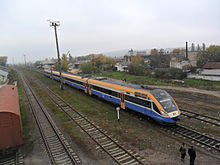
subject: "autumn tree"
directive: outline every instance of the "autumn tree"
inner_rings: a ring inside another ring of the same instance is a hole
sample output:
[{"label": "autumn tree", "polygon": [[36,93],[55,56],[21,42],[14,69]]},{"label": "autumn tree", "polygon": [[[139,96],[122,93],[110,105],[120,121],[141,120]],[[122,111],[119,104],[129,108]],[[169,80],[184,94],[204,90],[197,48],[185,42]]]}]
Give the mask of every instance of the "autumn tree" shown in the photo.
[{"label": "autumn tree", "polygon": [[150,54],[153,55],[158,55],[158,51],[155,47],[153,50],[152,48]]},{"label": "autumn tree", "polygon": [[65,54],[62,55],[61,63],[61,67],[63,71],[67,71],[68,69],[68,64],[67,55]]},{"label": "autumn tree", "polygon": [[[94,56],[94,57],[91,61],[91,62],[84,63],[80,65],[80,68],[83,73],[94,73],[102,71],[113,71],[115,67],[114,66],[116,62],[115,59],[108,57],[105,56],[101,54],[99,55]],[[90,72],[89,70],[90,68]]]},{"label": "autumn tree", "polygon": [[2,66],[6,66],[7,60],[8,57],[6,56],[0,56],[0,65]]},{"label": "autumn tree", "polygon": [[173,49],[172,53],[181,53],[186,51],[184,49],[176,48],[174,49]]},{"label": "autumn tree", "polygon": [[212,45],[210,46],[204,51],[199,51],[197,57],[197,65],[198,67],[202,67],[205,63],[209,61],[216,62],[220,62],[220,46],[216,45]]},{"label": "autumn tree", "polygon": [[132,56],[131,59],[131,63],[128,67],[128,72],[131,74],[139,75],[143,75],[145,69],[144,68],[144,62],[142,56],[138,55],[134,56]]},{"label": "autumn tree", "polygon": [[114,64],[116,63],[115,59],[108,57],[105,56],[101,54],[101,55],[98,56],[92,59],[91,61],[95,66],[101,70],[105,71],[106,70],[112,70],[114,68]]},{"label": "autumn tree", "polygon": [[86,62],[88,63],[84,63],[80,65],[80,70],[85,74],[90,74],[98,72],[98,68],[91,62]]}]

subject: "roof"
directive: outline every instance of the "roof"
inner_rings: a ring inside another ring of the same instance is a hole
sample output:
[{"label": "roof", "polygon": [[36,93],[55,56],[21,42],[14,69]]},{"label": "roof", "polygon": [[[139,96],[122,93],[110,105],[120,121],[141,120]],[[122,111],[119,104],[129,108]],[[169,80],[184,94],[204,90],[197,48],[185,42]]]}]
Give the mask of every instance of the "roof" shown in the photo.
[{"label": "roof", "polygon": [[220,69],[220,62],[207,62],[203,67],[203,69]]},{"label": "roof", "polygon": [[13,113],[20,116],[20,113],[19,100],[17,87],[13,85],[6,85],[0,88],[0,113],[4,112]]},{"label": "roof", "polygon": [[9,73],[2,70],[0,70],[0,76],[8,77],[7,76],[8,74]]}]

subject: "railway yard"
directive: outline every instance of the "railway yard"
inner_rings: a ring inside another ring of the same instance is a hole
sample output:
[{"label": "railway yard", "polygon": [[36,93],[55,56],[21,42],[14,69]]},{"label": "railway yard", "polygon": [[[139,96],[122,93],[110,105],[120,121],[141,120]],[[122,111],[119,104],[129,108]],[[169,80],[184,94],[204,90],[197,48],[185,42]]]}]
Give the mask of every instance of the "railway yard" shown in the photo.
[{"label": "railway yard", "polygon": [[84,164],[99,165],[122,164],[126,165],[145,164],[153,165],[164,164],[170,165],[189,164],[189,157],[187,154],[185,162],[181,162],[179,150],[182,142],[186,143],[187,147],[194,146],[197,153],[196,164],[203,165],[209,164],[218,165],[220,161],[220,96],[210,94],[189,90],[181,90],[164,87],[169,94],[174,98],[180,108],[182,114],[181,119],[176,126],[164,126],[142,115],[135,113],[130,110],[120,111],[120,121],[117,120],[115,106],[96,97],[92,97],[85,94],[81,91],[66,85],[64,90],[59,90],[59,82],[53,80],[35,71],[25,70],[19,69],[17,72],[20,103],[23,125],[23,130],[24,144],[21,150],[24,160],[24,164],[28,164],[35,165],[39,164],[43,165],[52,164]]}]

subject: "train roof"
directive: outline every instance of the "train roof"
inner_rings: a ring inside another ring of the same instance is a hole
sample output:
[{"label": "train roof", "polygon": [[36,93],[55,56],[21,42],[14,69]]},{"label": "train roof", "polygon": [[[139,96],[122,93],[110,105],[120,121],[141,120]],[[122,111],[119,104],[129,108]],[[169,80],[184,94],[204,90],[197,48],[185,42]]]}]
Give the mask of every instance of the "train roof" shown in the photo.
[{"label": "train roof", "polygon": [[12,113],[17,115],[20,116],[20,113],[19,100],[17,87],[13,85],[6,85],[0,88],[0,113],[5,112]]},{"label": "train roof", "polygon": [[150,88],[145,85],[140,85],[128,83],[121,82],[116,80],[106,79],[102,79],[104,80],[98,80],[100,81],[109,83],[118,85],[123,86],[130,88],[132,88],[140,90],[145,90],[149,92],[154,89],[152,88]]},{"label": "train roof", "polygon": [[129,83],[122,82],[119,80],[114,80],[109,78],[103,77],[99,77],[88,75],[84,75],[71,73],[67,72],[63,72],[63,73],[71,75],[76,76],[83,78],[87,78],[89,79],[96,80],[107,83],[123,86],[129,88],[135,89],[148,92],[152,94],[154,94],[156,92],[161,91],[165,91],[158,88],[153,88],[146,85],[141,85]]}]

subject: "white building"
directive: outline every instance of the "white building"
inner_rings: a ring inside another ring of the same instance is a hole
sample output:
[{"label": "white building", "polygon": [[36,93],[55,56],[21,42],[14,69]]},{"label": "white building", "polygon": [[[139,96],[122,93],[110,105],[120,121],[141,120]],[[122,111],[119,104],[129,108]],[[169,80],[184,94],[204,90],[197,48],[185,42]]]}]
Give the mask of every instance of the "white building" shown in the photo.
[{"label": "white building", "polygon": [[220,62],[207,62],[203,67],[203,69],[200,73],[201,75],[210,76],[220,76]]},{"label": "white building", "polygon": [[185,60],[177,60],[177,58],[175,57],[173,57],[170,62],[170,68],[176,68],[184,70],[189,70],[191,66],[190,62]]},{"label": "white building", "polygon": [[127,67],[129,66],[124,65],[121,63],[116,63],[115,66],[116,70],[119,71],[127,71]]},{"label": "white building", "polygon": [[187,77],[188,78],[202,79],[207,80],[216,81],[220,81],[220,62],[207,62],[203,67],[199,74],[188,74]]}]

